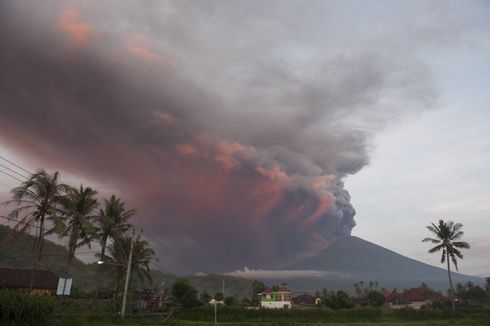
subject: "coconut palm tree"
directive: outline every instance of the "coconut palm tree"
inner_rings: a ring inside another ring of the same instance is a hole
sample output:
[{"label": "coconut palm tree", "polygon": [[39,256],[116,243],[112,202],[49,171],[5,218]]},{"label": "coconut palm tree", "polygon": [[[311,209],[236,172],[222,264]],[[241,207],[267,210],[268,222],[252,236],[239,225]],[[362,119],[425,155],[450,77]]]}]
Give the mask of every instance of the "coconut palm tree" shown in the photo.
[{"label": "coconut palm tree", "polygon": [[22,182],[20,186],[13,188],[10,192],[12,196],[11,200],[4,202],[5,205],[16,205],[17,207],[10,212],[9,217],[19,220],[14,229],[23,232],[29,232],[32,227],[36,228],[36,232],[33,243],[33,269],[36,269],[42,256],[43,245],[46,232],[46,221],[52,222],[54,229],[58,229],[61,224],[60,213],[60,202],[62,197],[69,191],[70,187],[64,184],[59,184],[59,172],[49,173],[42,168],[30,176],[28,180]]},{"label": "coconut palm tree", "polygon": [[[113,276],[113,283],[115,287],[122,285],[121,281],[125,279],[126,275],[132,238],[131,236],[122,236],[117,238],[108,246],[110,257],[106,257],[106,263],[114,271]],[[150,272],[150,262],[155,259],[155,251],[150,247],[148,242],[139,236],[134,239],[131,268],[131,279],[135,274],[143,285],[145,280],[152,281],[152,278]]]},{"label": "coconut palm tree", "polygon": [[[123,233],[129,229],[131,225],[128,221],[132,216],[136,215],[136,211],[132,209],[126,210],[125,203],[122,199],[112,195],[109,200],[105,199],[103,209],[100,209],[99,213],[95,222],[97,226],[97,231],[100,241],[101,248],[100,259],[101,261],[105,261],[105,253],[107,245],[107,240],[112,239],[114,241],[122,236]],[[100,266],[97,273],[94,301],[97,298],[100,284],[100,280],[101,274],[104,274],[106,264]]]},{"label": "coconut palm tree", "polygon": [[115,239],[119,237],[132,226],[128,221],[132,216],[136,215],[136,211],[132,209],[126,210],[125,203],[121,198],[116,198],[116,196],[112,195],[109,200],[104,200],[104,208],[99,211],[99,215],[96,220],[96,223],[100,240],[101,250],[100,260],[104,261],[107,242],[110,239]]},{"label": "coconut palm tree", "polygon": [[469,249],[470,245],[466,242],[456,240],[460,240],[464,233],[461,229],[463,225],[459,223],[455,223],[451,221],[444,222],[441,218],[438,225],[432,224],[426,228],[435,235],[435,238],[424,238],[421,242],[430,242],[437,245],[428,251],[430,253],[434,253],[439,251],[442,249],[441,263],[447,262],[447,266],[450,289],[450,295],[453,311],[455,307],[454,296],[454,291],[451,274],[450,260],[452,261],[457,271],[458,269],[457,262],[457,258],[463,259],[463,256],[458,249]]},{"label": "coconut palm tree", "polygon": [[68,265],[71,265],[76,249],[77,249],[84,245],[91,247],[90,244],[97,236],[96,227],[92,224],[96,217],[94,213],[99,204],[96,197],[97,192],[89,187],[84,188],[82,184],[79,188],[72,188],[61,201],[62,205],[62,214],[65,218],[63,225],[63,230],[59,235],[63,237],[68,237]]}]

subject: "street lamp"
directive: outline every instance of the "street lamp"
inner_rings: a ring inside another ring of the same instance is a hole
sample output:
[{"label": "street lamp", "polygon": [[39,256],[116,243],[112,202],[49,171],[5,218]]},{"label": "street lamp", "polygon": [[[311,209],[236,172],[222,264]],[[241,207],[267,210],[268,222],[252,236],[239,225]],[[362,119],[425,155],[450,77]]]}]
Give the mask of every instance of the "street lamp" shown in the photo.
[{"label": "street lamp", "polygon": [[[134,246],[135,230],[133,227],[132,233],[130,251],[129,256],[129,260],[127,265],[127,269],[123,299],[121,310],[121,316],[123,319],[125,318],[126,304],[129,281],[131,271],[132,259],[133,250]],[[125,266],[122,264],[112,263],[108,263],[100,260],[96,262],[98,263],[96,264],[105,264],[114,265]]]},{"label": "street lamp", "polygon": [[214,325],[216,326],[218,325],[217,320],[217,306],[218,304],[222,304],[224,302],[222,301],[215,300],[214,298],[212,299],[211,299],[209,303],[213,305],[214,305]]}]

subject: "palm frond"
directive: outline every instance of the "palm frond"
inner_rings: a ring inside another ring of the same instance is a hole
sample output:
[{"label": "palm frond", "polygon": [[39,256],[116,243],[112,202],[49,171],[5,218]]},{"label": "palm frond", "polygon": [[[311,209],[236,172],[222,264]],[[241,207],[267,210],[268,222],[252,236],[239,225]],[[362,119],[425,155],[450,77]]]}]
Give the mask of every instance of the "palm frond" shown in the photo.
[{"label": "palm frond", "polygon": [[452,245],[457,248],[469,249],[471,248],[469,244],[466,242],[463,241],[459,242],[453,242]]},{"label": "palm frond", "polygon": [[433,253],[438,251],[444,248],[445,247],[444,244],[441,244],[432,248],[427,252],[432,253]]},{"label": "palm frond", "polygon": [[425,238],[421,241],[424,242],[430,242],[436,244],[440,243],[441,241],[437,239],[429,238]]}]

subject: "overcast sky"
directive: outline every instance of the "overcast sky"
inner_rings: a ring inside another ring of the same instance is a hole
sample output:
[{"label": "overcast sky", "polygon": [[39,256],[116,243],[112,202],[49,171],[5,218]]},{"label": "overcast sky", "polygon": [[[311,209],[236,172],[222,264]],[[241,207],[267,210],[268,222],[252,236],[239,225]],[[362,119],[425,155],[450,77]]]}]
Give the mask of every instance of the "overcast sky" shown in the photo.
[{"label": "overcast sky", "polygon": [[[161,263],[175,271],[229,271],[243,267],[271,269],[283,268],[326,249],[336,237],[352,234],[416,259],[439,266],[439,256],[430,256],[420,240],[429,235],[423,227],[442,218],[464,223],[465,239],[471,244],[459,271],[477,275],[490,274],[490,209],[488,204],[490,191],[490,97],[487,87],[490,81],[490,6],[484,1],[164,1],[126,2],[94,1],[2,1],[0,11],[0,144],[1,155],[32,171],[41,168],[60,172],[65,182],[98,188],[101,198],[115,192],[140,213],[134,222],[157,236],[193,266],[186,266],[162,255]],[[5,175],[0,176],[0,199],[4,200],[17,181]]]}]

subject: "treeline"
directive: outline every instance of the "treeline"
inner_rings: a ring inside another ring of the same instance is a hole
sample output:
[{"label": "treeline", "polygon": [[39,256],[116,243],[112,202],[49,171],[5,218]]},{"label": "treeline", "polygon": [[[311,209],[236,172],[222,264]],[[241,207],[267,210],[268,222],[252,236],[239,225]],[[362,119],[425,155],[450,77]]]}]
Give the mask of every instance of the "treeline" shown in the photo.
[{"label": "treeline", "polygon": [[68,185],[60,182],[60,176],[59,172],[49,173],[42,169],[31,175],[18,186],[10,190],[11,198],[3,204],[12,208],[7,218],[16,221],[15,229],[22,234],[33,234],[34,240],[32,251],[32,266],[34,270],[38,268],[44,254],[43,247],[45,236],[50,235],[56,235],[60,238],[65,238],[67,251],[66,260],[66,271],[68,272],[78,249],[84,246],[91,248],[93,243],[100,243],[100,252],[96,254],[102,264],[98,267],[97,280],[101,280],[108,275],[110,286],[115,289],[121,287],[128,264],[128,254],[133,240],[133,258],[131,266],[132,274],[137,276],[142,283],[146,279],[151,280],[150,269],[150,263],[155,257],[155,252],[141,236],[133,237],[127,232],[133,227],[129,220],[137,213],[134,209],[127,208],[124,200],[113,194],[109,198],[99,199],[97,190],[90,187]]}]

